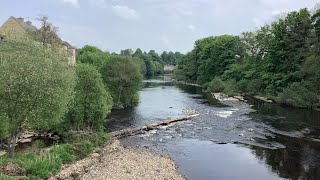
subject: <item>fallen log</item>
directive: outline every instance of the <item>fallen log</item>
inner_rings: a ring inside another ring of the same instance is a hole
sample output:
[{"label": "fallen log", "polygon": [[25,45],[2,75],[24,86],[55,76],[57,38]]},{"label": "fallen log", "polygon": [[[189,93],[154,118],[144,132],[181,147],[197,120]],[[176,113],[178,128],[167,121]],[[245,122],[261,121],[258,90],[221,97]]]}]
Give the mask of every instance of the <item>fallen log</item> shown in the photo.
[{"label": "fallen log", "polygon": [[199,116],[199,114],[195,114],[193,115],[187,116],[175,118],[175,119],[160,121],[162,122],[157,122],[147,125],[140,127],[133,128],[129,128],[117,131],[111,132],[110,134],[112,137],[121,138],[129,136],[138,134],[142,134],[146,132],[147,131],[152,130],[160,126],[164,126],[169,124],[181,121],[184,121],[189,120],[195,117]]}]

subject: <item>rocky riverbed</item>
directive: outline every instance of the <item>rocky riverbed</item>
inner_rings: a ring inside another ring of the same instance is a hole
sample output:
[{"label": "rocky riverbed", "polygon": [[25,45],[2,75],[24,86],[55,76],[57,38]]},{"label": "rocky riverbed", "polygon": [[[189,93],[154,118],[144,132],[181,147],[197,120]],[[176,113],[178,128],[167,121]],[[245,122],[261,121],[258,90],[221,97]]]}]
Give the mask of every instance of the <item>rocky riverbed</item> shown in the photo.
[{"label": "rocky riverbed", "polygon": [[89,157],[70,165],[64,165],[61,169],[61,171],[54,176],[50,178],[50,180],[81,179],[85,180],[88,179],[111,179],[118,180],[135,179],[140,180],[161,179],[180,180],[184,179],[181,175],[177,174],[175,164],[170,158],[155,154],[147,149],[139,148],[126,148],[117,140],[113,140],[112,143],[108,144],[101,148],[96,149]]}]

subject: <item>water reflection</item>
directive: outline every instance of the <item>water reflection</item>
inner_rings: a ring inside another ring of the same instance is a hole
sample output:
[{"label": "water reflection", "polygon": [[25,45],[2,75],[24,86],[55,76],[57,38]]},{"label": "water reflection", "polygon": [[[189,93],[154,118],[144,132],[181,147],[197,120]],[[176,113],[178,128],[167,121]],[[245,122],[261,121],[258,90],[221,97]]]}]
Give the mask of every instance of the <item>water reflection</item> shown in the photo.
[{"label": "water reflection", "polygon": [[319,143],[312,142],[299,139],[288,139],[284,137],[278,137],[277,140],[282,141],[286,145],[286,149],[266,149],[254,146],[251,146],[252,152],[256,157],[268,165],[272,172],[279,174],[280,177],[295,180],[301,179],[306,180],[316,180],[320,178],[320,165],[319,167],[320,159],[320,147]]}]

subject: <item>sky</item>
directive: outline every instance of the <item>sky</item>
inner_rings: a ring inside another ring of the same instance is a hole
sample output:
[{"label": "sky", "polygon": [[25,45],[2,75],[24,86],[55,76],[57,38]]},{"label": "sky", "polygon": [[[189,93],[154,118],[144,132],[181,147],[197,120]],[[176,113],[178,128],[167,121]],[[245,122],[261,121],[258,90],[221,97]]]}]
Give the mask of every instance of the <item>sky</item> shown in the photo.
[{"label": "sky", "polygon": [[0,24],[2,25],[10,16],[19,17],[23,17],[28,20],[39,26],[36,20],[40,16],[45,15],[49,17],[49,21],[59,28],[59,36],[74,46],[79,48],[85,45],[93,45],[105,51],[114,52],[129,48],[133,49],[140,48],[144,51],[155,50],[159,53],[163,51],[178,51],[185,53],[192,49],[196,40],[209,36],[228,34],[238,35],[245,31],[252,31],[257,30],[260,26],[270,22],[281,13],[289,12],[306,7],[311,9],[320,1],[316,0],[0,0]]}]

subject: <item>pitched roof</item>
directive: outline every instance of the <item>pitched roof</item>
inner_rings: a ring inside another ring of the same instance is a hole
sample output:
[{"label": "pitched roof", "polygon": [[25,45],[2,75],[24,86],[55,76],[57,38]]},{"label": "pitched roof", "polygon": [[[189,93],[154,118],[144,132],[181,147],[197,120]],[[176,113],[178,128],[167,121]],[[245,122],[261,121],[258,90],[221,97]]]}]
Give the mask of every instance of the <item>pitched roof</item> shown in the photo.
[{"label": "pitched roof", "polygon": [[26,22],[22,22],[16,18],[12,16],[13,19],[24,29],[29,32],[35,32],[39,30],[34,26],[33,25]]}]

